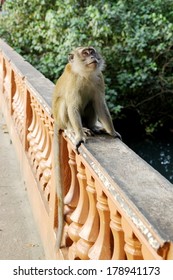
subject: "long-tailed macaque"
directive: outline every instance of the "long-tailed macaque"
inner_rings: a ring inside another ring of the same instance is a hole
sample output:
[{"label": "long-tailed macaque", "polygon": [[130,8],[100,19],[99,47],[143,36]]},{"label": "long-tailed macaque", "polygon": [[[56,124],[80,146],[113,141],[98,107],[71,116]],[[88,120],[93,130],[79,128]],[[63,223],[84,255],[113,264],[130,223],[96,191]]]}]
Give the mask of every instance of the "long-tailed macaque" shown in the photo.
[{"label": "long-tailed macaque", "polygon": [[54,147],[56,188],[58,199],[58,220],[57,243],[57,247],[60,248],[63,228],[63,192],[61,184],[61,179],[59,161],[59,130],[69,130],[74,132],[76,149],[78,153],[79,146],[86,141],[86,138],[88,131],[98,132],[98,128],[96,125],[98,119],[107,133],[116,138],[116,137],[121,138],[120,134],[115,131],[108,108],[105,101],[105,89],[102,71],[104,67],[104,61],[100,54],[92,47],[78,47],[69,54],[69,62],[66,66],[63,73],[57,81],[53,95],[52,109],[55,123],[54,136]]}]

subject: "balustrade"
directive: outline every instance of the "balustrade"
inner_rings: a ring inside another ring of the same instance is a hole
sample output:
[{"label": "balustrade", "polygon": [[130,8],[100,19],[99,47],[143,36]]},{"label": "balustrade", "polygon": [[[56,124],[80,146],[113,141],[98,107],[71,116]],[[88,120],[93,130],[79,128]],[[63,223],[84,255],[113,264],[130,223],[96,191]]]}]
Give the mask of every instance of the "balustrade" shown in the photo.
[{"label": "balustrade", "polygon": [[57,213],[57,201],[55,185],[52,138],[54,122],[51,116],[51,97],[54,85],[29,64],[19,55],[12,50],[7,44],[0,40],[0,106],[6,120],[13,143],[18,155],[19,161],[33,211],[43,243],[47,258],[51,259],[112,260],[173,259],[173,211],[171,207],[173,200],[173,189],[170,183],[134,153],[119,140],[113,140],[108,136],[90,137],[87,143],[79,148],[80,153],[77,155],[73,142],[73,136],[65,132],[60,134],[60,159],[62,186],[64,193],[64,229],[61,247],[58,251],[55,246],[56,240],[56,232],[58,228]]}]

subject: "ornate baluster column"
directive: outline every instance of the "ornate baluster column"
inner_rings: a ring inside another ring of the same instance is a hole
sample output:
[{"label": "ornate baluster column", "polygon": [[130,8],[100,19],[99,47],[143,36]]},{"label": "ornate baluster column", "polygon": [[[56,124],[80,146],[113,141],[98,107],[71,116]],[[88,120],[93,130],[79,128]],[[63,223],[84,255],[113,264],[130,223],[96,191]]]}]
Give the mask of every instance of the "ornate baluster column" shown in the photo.
[{"label": "ornate baluster column", "polygon": [[2,52],[0,50],[0,94],[4,93],[3,92],[3,83],[5,74],[4,67],[4,60]]},{"label": "ornate baluster column", "polygon": [[16,86],[15,87],[16,90],[13,97],[12,107],[13,113],[13,120],[15,124],[15,127],[22,142],[23,142],[24,134],[24,112],[25,100],[24,95],[26,91],[24,80],[24,77],[17,74],[14,74],[14,78]]},{"label": "ornate baluster column", "polygon": [[111,257],[111,249],[110,230],[110,215],[106,196],[100,187],[99,183],[97,182],[96,186],[97,196],[97,208],[99,213],[100,225],[98,237],[95,243],[91,248],[89,251],[89,255],[88,253],[90,259],[100,260],[105,259],[110,259]]},{"label": "ornate baluster column", "polygon": [[68,232],[68,234],[73,242],[72,246],[69,249],[69,259],[74,259],[79,257],[77,253],[76,244],[80,237],[79,234],[82,227],[86,220],[88,213],[88,197],[86,191],[86,184],[87,186],[86,180],[85,167],[80,160],[80,156],[76,155],[77,167],[78,172],[77,176],[78,178],[80,191],[78,203],[76,208],[70,217],[72,222],[69,227]]},{"label": "ornate baluster column", "polygon": [[88,194],[89,202],[89,210],[87,219],[81,230],[79,234],[80,238],[78,242],[77,243],[77,253],[80,258],[84,260],[89,259],[88,253],[90,248],[92,247],[98,236],[99,230],[99,219],[98,212],[96,206],[96,199],[95,182],[89,170],[87,168],[86,172],[87,178],[87,187],[86,189]]},{"label": "ornate baluster column", "polygon": [[131,227],[127,221],[123,216],[122,218],[122,227],[124,231],[125,237],[125,247],[124,247],[126,254],[128,260],[142,260],[143,258],[141,250],[141,244],[135,235]]},{"label": "ornate baluster column", "polygon": [[124,249],[125,242],[124,239],[124,234],[121,223],[121,217],[120,213],[116,210],[115,205],[115,204],[110,198],[108,201],[110,212],[110,219],[111,217],[110,227],[112,231],[113,237],[114,242],[112,259],[115,260],[122,260],[126,259],[126,257]]},{"label": "ornate baluster column", "polygon": [[9,61],[5,60],[4,66],[4,70],[3,73],[4,71],[3,91],[4,95],[8,108],[10,111],[11,114],[11,103],[12,101],[11,102],[12,95],[11,97],[12,82],[11,84],[12,78],[12,73],[11,66]]}]

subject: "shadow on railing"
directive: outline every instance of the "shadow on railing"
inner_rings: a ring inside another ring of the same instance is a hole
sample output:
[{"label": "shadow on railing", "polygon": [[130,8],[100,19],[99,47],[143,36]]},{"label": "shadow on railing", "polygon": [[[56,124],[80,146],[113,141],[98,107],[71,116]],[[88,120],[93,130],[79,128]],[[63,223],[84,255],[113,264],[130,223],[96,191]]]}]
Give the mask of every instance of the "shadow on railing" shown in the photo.
[{"label": "shadow on railing", "polygon": [[65,194],[64,203],[64,229],[62,245],[60,250],[55,249],[57,222],[57,204],[52,164],[52,153],[53,121],[50,106],[54,84],[47,79],[0,39],[0,107],[5,117],[12,140],[18,156],[22,175],[26,185],[32,209],[42,240],[47,259],[115,259],[119,260],[166,259],[173,259],[173,187],[170,183],[119,140],[114,140],[107,136],[97,137],[91,137],[87,144],[80,146],[80,155],[76,154],[71,135],[62,134],[60,143],[63,186]]}]

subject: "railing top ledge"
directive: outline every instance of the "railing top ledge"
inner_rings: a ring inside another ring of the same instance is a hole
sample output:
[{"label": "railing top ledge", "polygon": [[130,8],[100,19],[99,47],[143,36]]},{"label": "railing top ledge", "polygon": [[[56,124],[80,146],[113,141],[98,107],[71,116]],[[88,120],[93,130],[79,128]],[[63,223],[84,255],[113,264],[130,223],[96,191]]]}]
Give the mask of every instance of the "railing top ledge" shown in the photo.
[{"label": "railing top ledge", "polygon": [[[160,241],[164,243],[166,242],[173,241],[173,185],[159,173],[142,159],[121,141],[117,139],[113,139],[108,136],[102,136],[98,137],[92,137],[85,145],[80,148],[80,152],[86,160],[95,171],[115,200],[119,202],[133,222],[135,218],[134,213],[139,213],[138,218],[141,212],[144,216],[149,227],[154,228],[154,230],[160,237]],[[136,223],[140,223],[140,221],[136,221]]]},{"label": "railing top ledge", "polygon": [[[51,109],[51,104],[52,94],[54,86],[54,84],[31,65],[31,64],[24,60],[24,58],[16,52],[6,43],[1,39],[0,40],[0,49],[3,53],[4,57],[11,63],[13,69],[22,77],[26,79],[26,85],[33,90],[37,96],[40,96],[41,101],[44,107],[46,106],[50,113]],[[47,104],[43,104],[45,103],[45,100]]]}]

